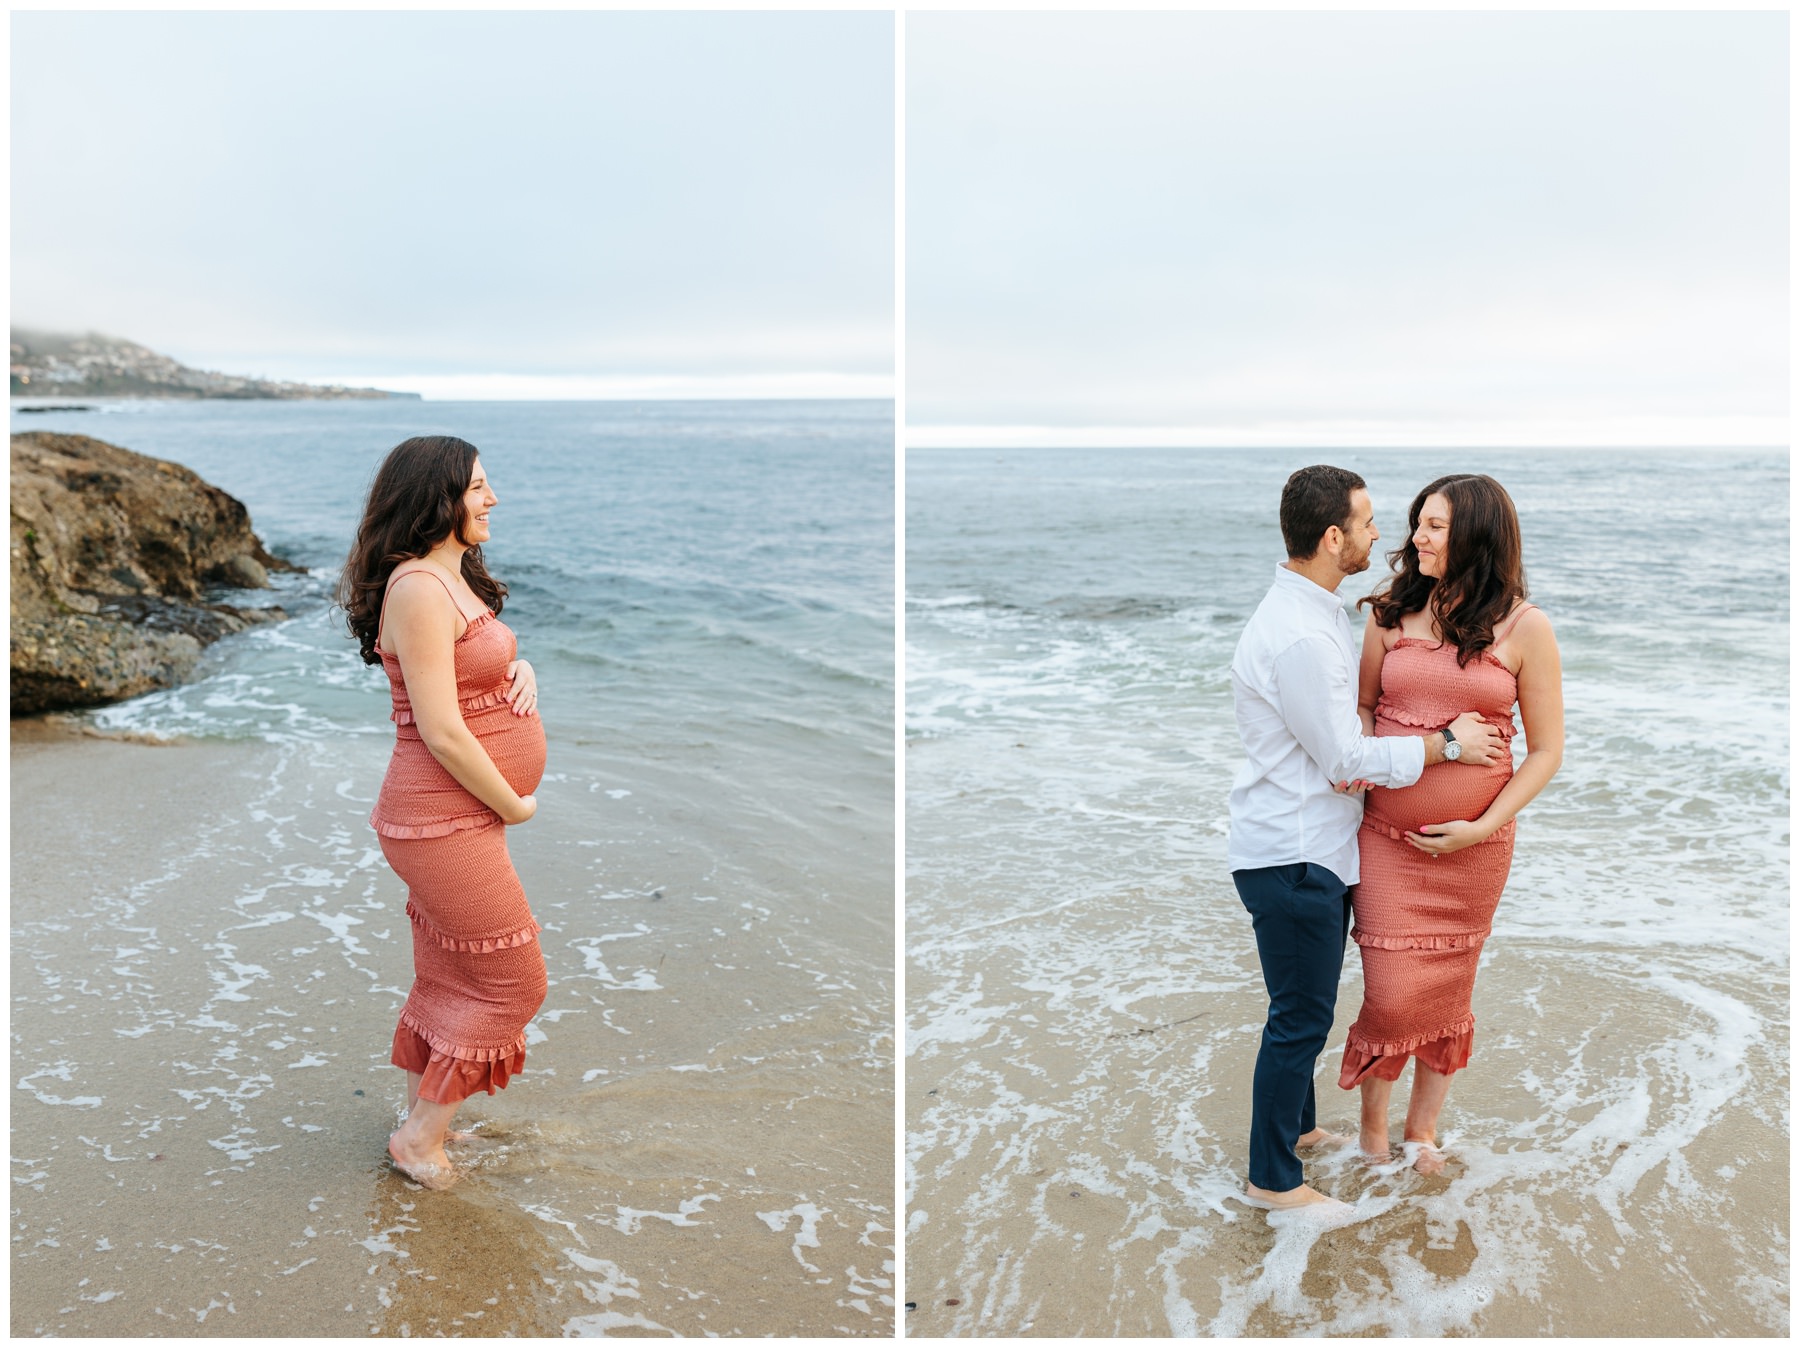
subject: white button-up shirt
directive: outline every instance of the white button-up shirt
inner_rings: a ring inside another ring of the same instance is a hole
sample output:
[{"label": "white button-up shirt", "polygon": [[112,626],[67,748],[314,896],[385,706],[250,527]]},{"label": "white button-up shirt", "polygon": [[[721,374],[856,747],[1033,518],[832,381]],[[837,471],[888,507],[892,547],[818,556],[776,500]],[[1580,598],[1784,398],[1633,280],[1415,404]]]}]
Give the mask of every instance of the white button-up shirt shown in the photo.
[{"label": "white button-up shirt", "polygon": [[1240,637],[1230,669],[1237,723],[1247,758],[1235,777],[1229,800],[1228,864],[1232,871],[1312,861],[1329,869],[1348,886],[1360,881],[1357,836],[1364,808],[1361,796],[1335,793],[1333,782],[1365,779],[1382,786],[1403,787],[1417,782],[1425,765],[1424,738],[1419,736],[1365,737],[1357,709],[1357,656],[1347,615],[1339,596],[1283,565],[1276,566],[1275,580]]}]

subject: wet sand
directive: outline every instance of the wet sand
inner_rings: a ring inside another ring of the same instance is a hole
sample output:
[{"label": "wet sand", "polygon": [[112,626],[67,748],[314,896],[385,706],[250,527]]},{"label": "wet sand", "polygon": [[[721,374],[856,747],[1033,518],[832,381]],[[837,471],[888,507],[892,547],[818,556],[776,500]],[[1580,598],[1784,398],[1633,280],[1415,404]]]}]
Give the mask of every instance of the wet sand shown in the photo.
[{"label": "wet sand", "polygon": [[[1475,1060],[1455,1081],[1440,1129],[1451,1158],[1443,1175],[1425,1178],[1397,1160],[1370,1168],[1345,1150],[1307,1162],[1308,1181],[1359,1208],[1356,1224],[1324,1234],[1241,1204],[1252,1070],[1264,1004],[1247,918],[1216,882],[1180,875],[1162,893],[1124,886],[1097,902],[981,922],[973,894],[955,922],[909,923],[907,1118],[908,1143],[907,1335],[1417,1335],[1786,1335],[1789,1160],[1785,1029],[1785,981],[1723,990],[1703,963],[1630,943],[1543,941],[1497,931],[1477,981]],[[1316,1075],[1321,1125],[1355,1135],[1358,1097],[1335,1084],[1344,1035],[1360,1003],[1360,969],[1350,949],[1331,1043]],[[1396,1087],[1391,1136],[1398,1147],[1411,1073]]]},{"label": "wet sand", "polygon": [[[501,1095],[474,1097],[457,1118],[478,1137],[463,1151],[470,1174],[451,1192],[426,1192],[384,1164],[405,1083],[386,1055],[412,966],[403,894],[363,821],[385,760],[384,745],[136,744],[71,735],[45,723],[15,723],[12,753],[13,1247],[10,1326],[14,1335],[725,1334],[889,1335],[892,1331],[892,1018],[879,1013],[886,987],[822,966],[784,920],[663,858],[654,891],[595,890],[593,840],[547,830],[512,845],[540,922],[552,986],[521,1076]],[[614,881],[642,873],[627,848],[606,846]]]}]

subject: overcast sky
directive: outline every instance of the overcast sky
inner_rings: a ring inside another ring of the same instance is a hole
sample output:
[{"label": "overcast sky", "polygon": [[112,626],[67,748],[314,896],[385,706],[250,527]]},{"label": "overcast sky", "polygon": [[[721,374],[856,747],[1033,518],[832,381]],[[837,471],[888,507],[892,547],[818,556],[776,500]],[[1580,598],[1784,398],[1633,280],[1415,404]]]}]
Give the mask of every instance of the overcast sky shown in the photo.
[{"label": "overcast sky", "polygon": [[907,23],[907,411],[909,443],[1787,443],[1787,15],[1779,13],[1504,13],[910,14]]},{"label": "overcast sky", "polygon": [[18,326],[122,335],[200,367],[289,378],[400,379],[433,391],[604,391],[606,385],[672,392],[891,393],[894,352],[893,17],[882,13],[13,13],[12,28],[12,320]]}]

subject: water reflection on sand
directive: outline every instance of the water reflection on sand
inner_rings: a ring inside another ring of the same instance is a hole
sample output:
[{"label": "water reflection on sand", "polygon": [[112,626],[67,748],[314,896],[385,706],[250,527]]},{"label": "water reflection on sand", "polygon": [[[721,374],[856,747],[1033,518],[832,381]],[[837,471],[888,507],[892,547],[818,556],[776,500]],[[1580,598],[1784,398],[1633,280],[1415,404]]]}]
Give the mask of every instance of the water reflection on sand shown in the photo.
[{"label": "water reflection on sand", "polygon": [[451,1191],[424,1191],[382,1160],[405,1084],[386,1052],[411,967],[402,891],[371,845],[357,784],[378,782],[380,767],[338,758],[381,746],[202,745],[160,748],[88,740],[13,749],[14,1334],[245,1335],[716,1333],[886,1334],[892,1332],[892,1026],[886,978],[817,932],[803,901],[788,905],[708,863],[641,853],[622,840],[547,828],[515,847],[540,922],[553,986],[522,1073],[503,1094],[471,1100],[457,1120],[476,1137],[455,1151],[467,1174]]}]

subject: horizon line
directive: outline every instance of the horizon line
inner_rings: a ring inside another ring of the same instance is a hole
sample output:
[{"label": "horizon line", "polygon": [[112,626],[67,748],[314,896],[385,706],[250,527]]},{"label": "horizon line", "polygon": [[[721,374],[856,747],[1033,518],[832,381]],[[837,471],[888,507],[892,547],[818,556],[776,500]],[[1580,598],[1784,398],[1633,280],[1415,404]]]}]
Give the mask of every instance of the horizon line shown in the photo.
[{"label": "horizon line", "polygon": [[1610,418],[1495,422],[1387,423],[1349,422],[1332,425],[1263,422],[1226,426],[1082,426],[909,424],[904,428],[906,450],[1167,449],[1579,449],[1710,448],[1789,449],[1788,422],[1783,418],[1721,416],[1681,418]]},{"label": "horizon line", "polygon": [[380,389],[387,392],[416,394],[424,401],[723,401],[794,399],[809,400],[839,400],[896,399],[894,376],[812,371],[775,374],[723,375],[656,375],[376,374],[309,376],[291,381],[308,384]]}]

